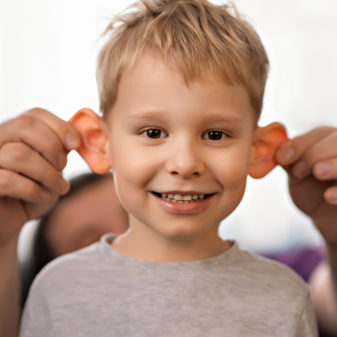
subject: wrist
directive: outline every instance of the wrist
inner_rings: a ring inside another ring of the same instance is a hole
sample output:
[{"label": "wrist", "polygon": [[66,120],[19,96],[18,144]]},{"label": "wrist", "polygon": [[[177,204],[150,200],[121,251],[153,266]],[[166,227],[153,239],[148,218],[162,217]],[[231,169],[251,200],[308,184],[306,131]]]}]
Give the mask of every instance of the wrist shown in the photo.
[{"label": "wrist", "polygon": [[8,222],[9,221],[1,221],[4,219],[0,219],[0,251],[3,252],[9,251],[14,249],[15,246],[17,246],[18,238],[21,230],[25,222],[20,220]]},{"label": "wrist", "polygon": [[18,336],[18,331],[20,311],[20,279],[18,257],[17,251],[18,235],[12,235],[11,239],[6,241],[7,242],[0,247],[0,264],[2,271],[0,274],[0,326],[1,336],[11,336],[15,337]]},{"label": "wrist", "polygon": [[11,262],[11,265],[16,264],[17,266],[18,259],[18,255],[17,250],[19,233],[16,233],[18,234],[12,236],[7,242],[0,246],[0,257],[1,265],[7,265],[6,261],[7,262]]}]

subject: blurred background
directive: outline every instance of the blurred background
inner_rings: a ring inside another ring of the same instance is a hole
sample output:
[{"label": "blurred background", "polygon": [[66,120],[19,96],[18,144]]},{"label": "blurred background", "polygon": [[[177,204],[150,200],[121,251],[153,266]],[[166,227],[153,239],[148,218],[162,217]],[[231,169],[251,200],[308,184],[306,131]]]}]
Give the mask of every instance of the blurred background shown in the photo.
[{"label": "blurred background", "polygon": [[[98,100],[95,78],[96,55],[101,43],[99,39],[112,14],[116,13],[132,2],[128,0],[10,0],[0,0],[0,122],[13,117],[27,109],[38,106],[49,110],[67,121],[79,108],[88,107],[98,111]],[[291,137],[319,125],[328,124],[337,126],[337,98],[336,91],[337,67],[336,20],[337,2],[332,0],[315,1],[311,0],[237,0],[232,1],[243,15],[253,24],[260,35],[270,58],[271,68],[266,91],[261,125],[277,120],[285,124]],[[221,226],[221,236],[237,239],[241,245],[254,251],[276,252],[282,249],[309,243],[315,245],[320,244],[320,239],[309,220],[294,208],[288,195],[286,176],[281,168],[277,168],[264,179],[256,181],[249,178],[246,194],[240,206]],[[68,178],[89,169],[76,153],[70,153],[69,163],[64,172]],[[24,234],[21,242],[22,246],[29,234]]]}]

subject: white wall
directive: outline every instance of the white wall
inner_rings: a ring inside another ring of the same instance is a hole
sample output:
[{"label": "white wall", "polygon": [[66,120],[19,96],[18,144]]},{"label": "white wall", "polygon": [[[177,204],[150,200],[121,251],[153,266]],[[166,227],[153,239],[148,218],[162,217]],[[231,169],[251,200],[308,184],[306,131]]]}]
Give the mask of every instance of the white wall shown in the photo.
[{"label": "white wall", "polygon": [[[0,121],[10,118],[31,107],[40,106],[52,111],[66,120],[79,108],[87,106],[97,110],[98,104],[95,79],[95,64],[98,46],[97,38],[105,26],[110,14],[126,6],[132,1],[94,0],[0,0]],[[320,124],[336,124],[337,96],[335,92],[335,79],[337,75],[337,48],[335,35],[337,31],[337,2],[330,0],[315,1],[311,0],[236,0],[237,7],[255,26],[263,40],[271,61],[271,70],[266,92],[262,124],[275,120],[284,121],[291,136]],[[318,242],[318,237],[306,218],[299,214],[291,204],[287,194],[286,177],[280,168],[261,181],[249,180],[247,193],[240,207],[222,226],[222,235],[235,236],[244,245],[253,249],[278,249],[303,242]],[[71,154],[69,164],[65,171],[67,178],[87,168],[75,154]]]}]

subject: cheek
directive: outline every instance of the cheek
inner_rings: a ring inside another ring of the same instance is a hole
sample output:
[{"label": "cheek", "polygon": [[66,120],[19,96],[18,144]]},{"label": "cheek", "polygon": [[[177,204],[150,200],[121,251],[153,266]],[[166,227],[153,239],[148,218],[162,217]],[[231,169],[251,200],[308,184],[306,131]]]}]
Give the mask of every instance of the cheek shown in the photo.
[{"label": "cheek", "polygon": [[247,150],[247,147],[234,147],[225,151],[221,154],[218,154],[215,158],[213,166],[216,173],[218,179],[225,188],[236,187],[242,186],[244,190],[245,186],[247,177],[251,159],[251,155],[249,150]]},{"label": "cheek", "polygon": [[124,152],[115,153],[115,164],[113,169],[114,175],[115,190],[119,200],[125,210],[129,213],[133,213],[133,209],[138,207],[137,206],[144,196],[144,191],[146,191],[148,182],[151,180],[155,171],[149,160],[138,152]]},{"label": "cheek", "polygon": [[162,165],[162,150],[158,148],[154,148],[150,146],[145,146],[136,141],[134,137],[130,136],[124,136],[121,133],[119,137],[116,132],[116,136],[110,140],[109,151],[109,157],[112,168],[114,172],[114,176],[117,177],[118,185],[127,185],[130,187],[140,187],[144,188],[153,177]]},{"label": "cheek", "polygon": [[154,171],[153,166],[145,156],[138,152],[121,152],[114,156],[115,165],[113,167],[114,175],[116,178],[117,188],[122,185],[125,185],[137,187],[145,186],[150,179]]},{"label": "cheek", "polygon": [[114,136],[110,139],[107,150],[112,169],[120,174],[127,176],[135,172],[139,174],[144,171],[142,168],[145,167],[148,161],[147,155],[132,139],[132,137],[125,136],[121,133],[111,131],[114,132]]},{"label": "cheek", "polygon": [[[122,176],[114,176],[115,184],[115,188],[119,201],[122,206],[125,213],[125,217],[127,224],[129,221],[127,214],[137,214],[139,211],[139,204],[147,201],[144,198],[143,189],[137,188],[140,184],[139,184],[131,179],[126,178]],[[140,194],[140,189],[141,191],[142,194]]]}]

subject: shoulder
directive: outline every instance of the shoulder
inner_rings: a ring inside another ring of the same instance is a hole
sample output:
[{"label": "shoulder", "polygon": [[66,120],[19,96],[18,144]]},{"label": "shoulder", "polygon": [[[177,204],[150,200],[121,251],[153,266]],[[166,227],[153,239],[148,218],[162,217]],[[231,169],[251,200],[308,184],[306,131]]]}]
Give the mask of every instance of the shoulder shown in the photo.
[{"label": "shoulder", "polygon": [[315,316],[310,294],[310,290],[308,286],[301,277],[287,266],[278,262],[246,252],[244,252],[243,265],[243,278],[250,279],[251,298],[258,307],[264,308],[265,312],[271,313],[275,312],[275,308],[277,308],[277,316],[284,322],[295,320],[298,329],[308,329],[310,326],[313,332],[316,329],[315,324]]},{"label": "shoulder", "polygon": [[310,297],[309,289],[305,282],[294,272],[286,266],[266,258],[258,256],[247,251],[240,249],[236,243],[229,249],[229,254],[226,258],[226,251],[221,261],[221,265],[217,263],[217,268],[219,272],[218,276],[212,285],[218,289],[221,289],[220,301],[225,301],[236,306],[240,306],[240,317],[244,319],[254,320],[270,326],[279,327],[283,327],[286,329],[294,329],[299,324],[305,324],[314,325],[315,319]]},{"label": "shoulder", "polygon": [[264,291],[273,293],[277,296],[279,295],[291,297],[294,296],[297,298],[301,297],[303,299],[309,295],[309,289],[308,287],[301,277],[288,267],[280,263],[261,256],[256,255],[234,246],[236,252],[232,267],[237,277],[244,282],[251,283],[252,286],[256,285],[257,286]]}]

